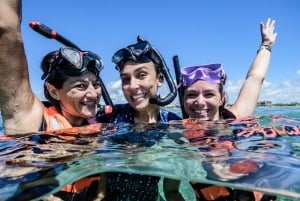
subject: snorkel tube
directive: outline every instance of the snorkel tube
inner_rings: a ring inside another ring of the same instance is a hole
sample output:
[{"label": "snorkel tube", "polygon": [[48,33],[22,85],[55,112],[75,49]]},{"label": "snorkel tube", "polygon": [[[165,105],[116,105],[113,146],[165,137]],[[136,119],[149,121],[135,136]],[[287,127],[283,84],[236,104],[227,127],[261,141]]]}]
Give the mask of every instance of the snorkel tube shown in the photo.
[{"label": "snorkel tube", "polygon": [[[154,54],[158,57],[161,63],[161,67],[160,71],[166,80],[168,84],[170,91],[170,92],[166,97],[162,98],[161,98],[159,94],[158,95],[156,98],[151,98],[150,101],[152,104],[156,104],[161,106],[165,106],[169,104],[175,99],[177,94],[176,87],[172,78],[171,77],[169,70],[162,56],[158,51],[156,48],[151,45],[151,49],[152,49]],[[137,39],[138,42],[145,41],[142,37],[138,36]]]},{"label": "snorkel tube", "polygon": [[[76,49],[80,51],[82,51],[80,48],[70,41],[58,33],[47,26],[38,22],[30,22],[29,25],[32,29],[49,39],[54,39],[66,46],[75,48]],[[106,105],[104,108],[100,106],[100,112],[104,112],[106,114],[112,113],[113,103],[103,82],[100,76],[99,75],[100,85],[102,90],[102,94],[104,101]]]},{"label": "snorkel tube", "polygon": [[[182,83],[182,78],[181,74],[180,69],[179,59],[177,55],[176,54],[173,58],[174,71],[175,71],[177,85],[180,85],[178,84]],[[179,101],[181,108],[182,115],[183,119],[188,118],[188,116],[184,109],[183,102],[183,97],[184,93],[183,86],[179,86],[177,90],[178,90],[179,100]]]}]

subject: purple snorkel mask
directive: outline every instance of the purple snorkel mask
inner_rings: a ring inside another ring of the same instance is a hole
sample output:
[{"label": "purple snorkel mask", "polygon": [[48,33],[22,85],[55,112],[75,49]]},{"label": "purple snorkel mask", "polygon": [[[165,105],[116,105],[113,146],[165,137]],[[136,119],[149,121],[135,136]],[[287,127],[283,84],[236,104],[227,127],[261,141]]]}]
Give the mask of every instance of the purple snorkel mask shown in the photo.
[{"label": "purple snorkel mask", "polygon": [[217,63],[215,64],[209,64],[205,65],[197,66],[184,67],[181,71],[182,77],[182,81],[178,87],[183,86],[188,86],[192,85],[195,81],[199,80],[203,80],[209,83],[220,83],[224,85],[225,83],[226,77],[225,72],[221,64]]}]

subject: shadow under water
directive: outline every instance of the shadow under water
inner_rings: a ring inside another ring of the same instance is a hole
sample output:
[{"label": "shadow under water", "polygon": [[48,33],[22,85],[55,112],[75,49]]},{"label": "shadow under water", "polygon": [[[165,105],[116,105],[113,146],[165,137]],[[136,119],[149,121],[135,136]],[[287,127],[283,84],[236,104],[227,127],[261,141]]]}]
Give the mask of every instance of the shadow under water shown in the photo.
[{"label": "shadow under water", "polygon": [[94,124],[94,132],[83,127],[52,132],[33,133],[20,136],[6,136],[0,135],[0,188],[1,200],[37,200],[59,191],[62,187],[79,179],[88,176],[105,172],[122,172],[166,177],[180,180],[221,185],[251,191],[256,190],[270,194],[295,198],[300,198],[300,182],[299,178],[300,166],[300,122],[278,116],[263,116],[259,118],[252,117],[236,120],[230,120],[223,122],[204,122],[193,120],[174,121],[167,124],[136,125],[122,124],[117,125],[109,124]]}]

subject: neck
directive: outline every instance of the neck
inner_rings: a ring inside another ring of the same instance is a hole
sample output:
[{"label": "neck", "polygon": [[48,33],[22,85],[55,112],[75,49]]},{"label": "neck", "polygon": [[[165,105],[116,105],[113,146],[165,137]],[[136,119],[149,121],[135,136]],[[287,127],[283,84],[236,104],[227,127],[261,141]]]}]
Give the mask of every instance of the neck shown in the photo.
[{"label": "neck", "polygon": [[81,117],[75,117],[71,115],[66,114],[65,115],[63,111],[63,115],[69,122],[73,127],[78,127],[82,126],[85,119]]},{"label": "neck", "polygon": [[73,118],[71,121],[67,118],[72,126],[74,127],[78,127],[83,126],[84,119],[82,118]]},{"label": "neck", "polygon": [[152,123],[156,123],[158,122],[159,114],[159,106],[155,105],[152,105],[150,106],[144,110],[136,111],[134,118],[134,123],[147,124]]}]

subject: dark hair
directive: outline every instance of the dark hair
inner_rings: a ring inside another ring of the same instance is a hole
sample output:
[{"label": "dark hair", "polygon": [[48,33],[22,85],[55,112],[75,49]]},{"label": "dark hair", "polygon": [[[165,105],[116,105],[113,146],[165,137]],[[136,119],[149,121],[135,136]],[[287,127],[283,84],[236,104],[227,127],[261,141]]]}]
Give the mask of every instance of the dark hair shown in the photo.
[{"label": "dark hair", "polygon": [[[226,100],[226,95],[225,95],[223,104],[219,107],[219,117],[222,118],[223,118],[223,111],[225,110]],[[221,83],[217,84],[219,85],[219,91],[221,95],[221,97],[224,91],[224,85]],[[226,81],[226,78],[225,79]],[[224,82],[225,84],[225,81]]]},{"label": "dark hair", "polygon": [[43,73],[42,80],[46,75],[47,77],[44,83],[44,95],[47,100],[53,104],[60,112],[61,110],[61,108],[58,100],[54,99],[50,94],[46,86],[47,82],[48,83],[52,85],[56,88],[59,89],[61,89],[64,83],[68,78],[69,77],[63,74],[59,72],[61,71],[55,70],[52,66],[57,64],[53,61],[58,57],[59,52],[57,51],[53,51],[49,53],[42,59],[41,66],[42,71],[43,69]]}]

